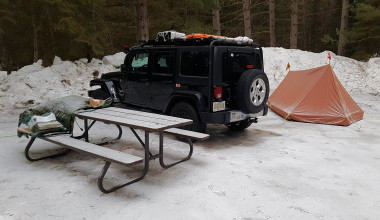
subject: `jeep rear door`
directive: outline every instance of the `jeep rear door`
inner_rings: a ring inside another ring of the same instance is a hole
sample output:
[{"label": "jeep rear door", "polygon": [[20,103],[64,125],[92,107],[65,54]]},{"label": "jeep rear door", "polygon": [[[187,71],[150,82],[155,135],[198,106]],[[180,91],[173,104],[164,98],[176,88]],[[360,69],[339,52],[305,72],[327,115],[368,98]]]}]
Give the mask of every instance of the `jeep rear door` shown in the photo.
[{"label": "jeep rear door", "polygon": [[174,57],[174,50],[161,50],[159,51],[155,51],[153,55],[153,62],[151,76],[150,80],[151,84],[150,99],[150,107],[162,110],[167,106],[170,96],[173,92],[175,84],[174,83],[174,70],[175,70],[174,66],[175,62]]}]

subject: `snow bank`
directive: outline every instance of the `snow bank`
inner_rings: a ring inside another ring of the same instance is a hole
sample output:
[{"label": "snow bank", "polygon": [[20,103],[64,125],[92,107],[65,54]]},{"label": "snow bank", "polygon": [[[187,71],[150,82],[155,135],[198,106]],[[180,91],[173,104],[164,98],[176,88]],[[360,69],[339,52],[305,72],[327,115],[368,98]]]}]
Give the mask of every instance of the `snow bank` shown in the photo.
[{"label": "snow bank", "polygon": [[[89,64],[87,59],[83,58],[73,62],[69,61],[62,61],[60,57],[55,57],[52,66],[44,68],[41,60],[31,65],[26,66],[15,72],[10,75],[0,74],[0,115],[9,114],[17,114],[27,107],[36,104],[59,97],[70,95],[79,95],[86,96],[89,85],[89,81],[96,75],[100,76],[103,73],[120,70],[118,68],[125,58],[125,53],[121,52],[110,56],[106,56],[101,60],[93,58]],[[338,56],[330,52],[332,56],[331,64],[337,76],[349,93],[370,94],[380,95],[380,58],[373,58],[367,62],[361,62],[345,57]],[[272,93],[288,72],[285,69],[288,62],[293,70],[297,70],[306,69],[328,64],[328,51],[320,53],[315,53],[298,50],[279,48],[264,48],[264,61],[265,71],[269,78]]]},{"label": "snow bank", "polygon": [[122,63],[124,63],[124,59],[126,54],[124,52],[120,52],[113,55],[105,56],[102,60],[105,65],[111,65],[115,67],[115,68],[119,68]]},{"label": "snow bank", "polygon": [[61,62],[63,62],[61,58],[57,56],[55,56],[53,61],[53,65],[58,65],[63,63]]},{"label": "snow bank", "polygon": [[0,115],[5,118],[9,115],[19,114],[21,112],[27,107],[60,97],[70,95],[76,95],[87,96],[87,91],[90,89],[89,84],[90,80],[94,78],[94,74],[99,76],[103,73],[119,70],[111,65],[105,65],[101,60],[93,59],[90,63],[86,63],[87,59],[83,59],[74,62],[68,61],[62,61],[59,57],[55,57],[53,66],[45,67],[41,66],[42,62],[41,60],[31,65],[26,66],[17,71],[12,72],[11,75],[0,75]]}]

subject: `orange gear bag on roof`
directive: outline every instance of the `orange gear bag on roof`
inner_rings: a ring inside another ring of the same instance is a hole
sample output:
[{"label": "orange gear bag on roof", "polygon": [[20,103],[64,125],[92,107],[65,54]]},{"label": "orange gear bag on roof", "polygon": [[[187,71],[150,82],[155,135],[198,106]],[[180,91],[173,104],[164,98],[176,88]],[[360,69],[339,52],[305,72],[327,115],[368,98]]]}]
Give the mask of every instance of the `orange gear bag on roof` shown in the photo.
[{"label": "orange gear bag on roof", "polygon": [[214,35],[204,34],[198,33],[194,33],[192,34],[186,35],[187,40],[188,39],[193,38],[208,38],[212,37],[219,38],[227,38],[229,37]]}]

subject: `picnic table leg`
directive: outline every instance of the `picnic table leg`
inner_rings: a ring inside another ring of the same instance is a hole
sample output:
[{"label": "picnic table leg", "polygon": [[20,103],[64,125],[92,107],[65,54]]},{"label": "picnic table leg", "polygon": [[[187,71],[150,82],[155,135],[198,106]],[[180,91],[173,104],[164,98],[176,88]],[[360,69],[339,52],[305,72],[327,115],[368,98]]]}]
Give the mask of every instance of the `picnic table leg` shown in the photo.
[{"label": "picnic table leg", "polygon": [[[89,131],[93,125],[94,125],[96,121],[95,120],[93,121],[88,125],[88,119],[84,119],[84,131],[81,135],[77,136],[73,136],[72,134],[72,138],[78,139],[85,138],[85,141],[88,142],[89,142]],[[115,125],[118,129],[119,133],[115,140],[119,140],[121,138],[122,134],[122,129],[120,125]],[[99,144],[107,144],[108,142],[109,141],[102,143]]]},{"label": "picnic table leg", "polygon": [[89,130],[88,123],[88,119],[84,119],[84,130],[85,130],[83,134],[84,134],[85,141],[88,142],[89,142],[88,132]]},{"label": "picnic table leg", "polygon": [[104,188],[104,186],[103,184],[104,178],[111,164],[111,162],[106,161],[105,165],[102,170],[99,176],[98,181],[98,187],[100,191],[107,194],[112,192],[129,185],[139,181],[143,179],[147,173],[149,168],[149,132],[145,131],[145,143],[144,150],[145,148],[144,167],[143,172],[141,176],[135,179],[124,184],[112,187],[109,189]]},{"label": "picnic table leg", "polygon": [[36,138],[37,137],[31,137],[31,139],[28,143],[25,149],[24,154],[27,160],[31,161],[32,162],[40,160],[49,158],[53,158],[65,155],[71,151],[68,149],[64,149],[64,151],[54,154],[42,157],[36,158],[31,158],[29,154],[29,151]]},{"label": "picnic table leg", "polygon": [[122,129],[120,125],[116,125],[119,131],[119,134],[117,138],[115,139],[118,140],[121,138],[122,134]]},{"label": "picnic table leg", "polygon": [[[143,141],[142,141],[140,137],[133,128],[130,128],[130,129],[135,136],[138,140],[139,142],[143,147],[144,149],[145,147],[145,145]],[[152,152],[149,152],[149,156],[152,157],[154,156],[150,153]]]},{"label": "picnic table leg", "polygon": [[90,123],[90,125],[88,125],[88,119],[84,119],[84,131],[81,135],[77,136],[73,136],[73,135],[72,133],[72,138],[78,139],[85,138],[85,140],[87,140],[86,142],[88,142],[88,133],[89,129],[91,129],[91,128],[95,123],[96,121],[95,120]]},{"label": "picnic table leg", "polygon": [[160,159],[159,157],[160,165],[164,168],[168,168],[173,166],[177,164],[190,159],[192,155],[193,151],[193,144],[191,139],[189,138],[187,138],[187,140],[189,144],[190,150],[189,148],[189,153],[186,157],[179,161],[175,162],[171,164],[166,165],[164,162],[163,142],[163,132],[162,130],[159,134],[159,151]]}]

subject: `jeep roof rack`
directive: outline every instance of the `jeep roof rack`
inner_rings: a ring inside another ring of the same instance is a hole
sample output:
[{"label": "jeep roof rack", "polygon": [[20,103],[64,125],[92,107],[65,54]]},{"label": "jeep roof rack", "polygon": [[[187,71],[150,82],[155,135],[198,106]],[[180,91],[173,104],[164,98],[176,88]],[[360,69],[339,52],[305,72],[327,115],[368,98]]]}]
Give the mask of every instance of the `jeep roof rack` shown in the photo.
[{"label": "jeep roof rack", "polygon": [[161,46],[204,46],[214,45],[235,46],[240,46],[244,47],[248,46],[250,47],[257,48],[261,46],[259,44],[244,42],[228,39],[210,37],[208,38],[200,38],[178,39],[170,39],[163,41],[153,40],[149,40],[139,41],[141,47],[148,46],[158,47]]}]

